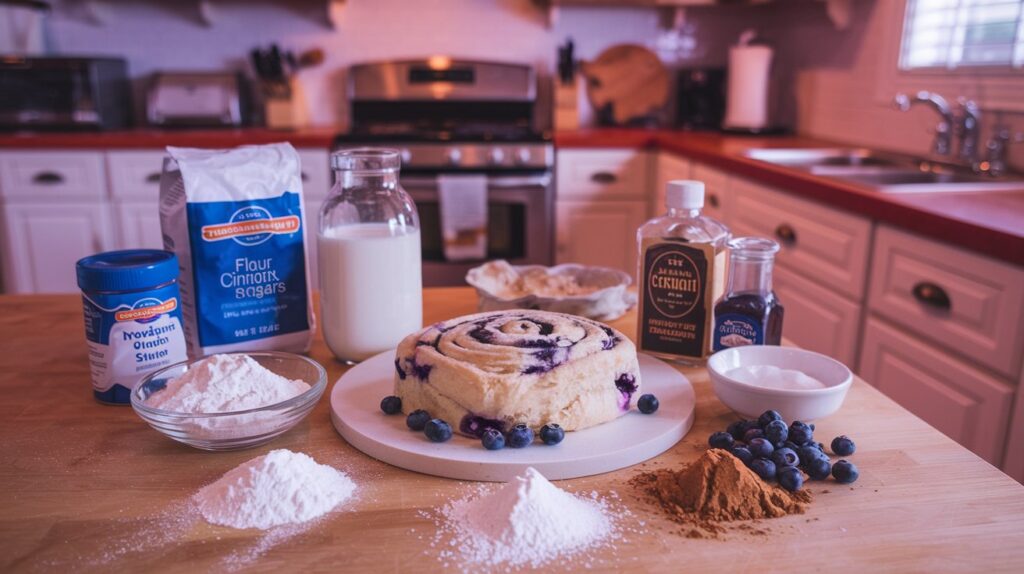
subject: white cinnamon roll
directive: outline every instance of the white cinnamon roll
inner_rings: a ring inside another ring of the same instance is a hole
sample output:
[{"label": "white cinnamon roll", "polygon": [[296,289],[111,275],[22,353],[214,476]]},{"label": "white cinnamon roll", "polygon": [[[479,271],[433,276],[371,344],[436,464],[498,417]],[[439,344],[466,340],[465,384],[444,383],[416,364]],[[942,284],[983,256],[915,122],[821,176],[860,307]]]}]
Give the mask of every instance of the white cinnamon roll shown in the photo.
[{"label": "white cinnamon roll", "polygon": [[395,394],[401,398],[404,413],[420,409],[448,422],[462,434],[479,437],[488,426],[505,432],[517,423],[525,423],[536,431],[544,424],[557,423],[567,431],[579,430],[615,419],[628,411],[640,388],[640,373],[634,344],[618,331],[598,322],[573,315],[531,310],[511,310],[470,315],[438,323],[406,337],[398,346],[395,361]]}]

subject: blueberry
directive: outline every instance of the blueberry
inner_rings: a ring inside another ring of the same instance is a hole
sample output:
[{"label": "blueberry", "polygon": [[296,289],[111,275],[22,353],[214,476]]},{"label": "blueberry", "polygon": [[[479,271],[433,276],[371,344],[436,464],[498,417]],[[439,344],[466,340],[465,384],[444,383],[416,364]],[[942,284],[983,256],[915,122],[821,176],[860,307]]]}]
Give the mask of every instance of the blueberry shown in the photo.
[{"label": "blueberry", "polygon": [[534,438],[534,432],[525,424],[520,423],[515,425],[508,434],[507,441],[508,446],[512,448],[523,448],[531,444]]},{"label": "blueberry", "polygon": [[784,448],[789,448],[797,452],[802,445],[799,445],[791,441],[787,441],[783,443],[781,447],[776,447],[778,448],[776,449],[786,447]]},{"label": "blueberry", "polygon": [[744,425],[745,421],[741,420],[737,420],[727,426],[726,432],[732,436],[736,440],[742,440],[745,429]]},{"label": "blueberry", "polygon": [[812,480],[823,480],[827,479],[831,472],[832,465],[827,457],[822,458],[815,458],[806,463],[805,469]]},{"label": "blueberry", "polygon": [[774,410],[768,410],[761,414],[758,419],[758,423],[762,428],[766,426],[773,421],[780,420],[782,419],[781,414]]},{"label": "blueberry", "polygon": [[784,421],[776,420],[768,423],[764,429],[764,435],[771,443],[776,444],[783,443],[788,440],[789,430]]},{"label": "blueberry", "polygon": [[832,475],[839,483],[851,483],[856,481],[859,476],[859,471],[855,465],[843,459],[835,463],[832,467]]},{"label": "blueberry", "polygon": [[752,440],[758,438],[762,438],[764,435],[763,431],[759,428],[753,428],[747,430],[744,435],[743,440],[748,443]]},{"label": "blueberry", "polygon": [[740,427],[740,436],[736,440],[742,440],[743,436],[747,431],[751,429],[760,428],[756,420],[742,420]]},{"label": "blueberry", "polygon": [[716,432],[709,436],[708,443],[713,448],[718,448],[727,450],[731,449],[734,443],[734,439],[729,433],[723,432]]},{"label": "blueberry", "polygon": [[783,448],[776,450],[772,453],[771,459],[780,469],[783,467],[790,466],[794,467],[798,465],[800,461],[796,452],[792,449],[784,447]]},{"label": "blueberry", "polygon": [[638,400],[637,407],[640,412],[644,414],[652,414],[657,411],[660,405],[658,399],[652,394],[643,394]]},{"label": "blueberry", "polygon": [[853,454],[856,448],[854,442],[845,435],[841,435],[832,440],[831,445],[832,452],[838,456],[848,456]]},{"label": "blueberry", "polygon": [[748,447],[753,456],[763,458],[769,458],[775,449],[770,442],[763,438],[754,438],[748,445]]},{"label": "blueberry", "polygon": [[814,446],[804,445],[796,449],[802,465],[809,465],[812,460],[823,459],[827,461],[828,459],[827,455],[821,452]]},{"label": "blueberry", "polygon": [[397,414],[401,411],[402,402],[400,397],[394,396],[388,396],[381,400],[380,406],[381,410],[386,414],[390,415]]},{"label": "blueberry", "polygon": [[772,480],[776,475],[776,465],[771,460],[764,458],[755,458],[749,465],[750,469],[755,472],[758,476],[764,480]]},{"label": "blueberry", "polygon": [[813,430],[806,424],[800,421],[795,421],[790,425],[789,432],[789,440],[799,445],[814,441],[813,440]]},{"label": "blueberry", "polygon": [[822,442],[819,442],[815,443],[815,448],[816,448],[823,453],[825,453],[825,446]]},{"label": "blueberry", "polygon": [[424,432],[426,436],[430,441],[439,443],[448,441],[452,436],[452,430],[450,425],[446,422],[440,419],[435,418],[427,422],[424,428]]},{"label": "blueberry", "polygon": [[488,450],[499,450],[505,447],[505,439],[503,434],[499,430],[492,428],[486,428],[481,435],[481,442],[484,448]]},{"label": "blueberry", "polygon": [[555,445],[559,443],[564,439],[565,431],[557,424],[550,423],[542,426],[539,435],[544,444],[549,445]]},{"label": "blueberry", "polygon": [[741,461],[744,465],[748,465],[754,458],[751,452],[747,447],[739,446],[734,446],[730,451],[735,457]]},{"label": "blueberry", "polygon": [[788,466],[779,470],[777,474],[779,485],[789,491],[794,492],[800,490],[803,484],[803,475],[796,467]]},{"label": "blueberry", "polygon": [[411,430],[419,431],[423,431],[427,423],[432,417],[424,410],[419,409],[412,412],[407,416],[406,423]]}]

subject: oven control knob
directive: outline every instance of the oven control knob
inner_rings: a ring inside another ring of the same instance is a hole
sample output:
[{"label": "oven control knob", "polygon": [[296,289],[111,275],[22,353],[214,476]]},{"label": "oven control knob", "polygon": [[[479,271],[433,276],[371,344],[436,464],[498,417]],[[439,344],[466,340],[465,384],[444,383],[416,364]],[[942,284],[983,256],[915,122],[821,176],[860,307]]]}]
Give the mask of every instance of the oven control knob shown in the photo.
[{"label": "oven control knob", "polygon": [[515,160],[517,164],[521,165],[525,165],[529,163],[531,159],[531,153],[530,149],[526,148],[519,148],[516,152]]},{"label": "oven control knob", "polygon": [[489,160],[492,165],[500,165],[504,162],[505,155],[504,151],[500,148],[494,148],[488,153]]},{"label": "oven control knob", "polygon": [[412,154],[410,150],[406,148],[402,148],[399,152],[400,159],[402,164],[405,165],[410,163],[412,158]]},{"label": "oven control knob", "polygon": [[462,160],[462,150],[455,148],[453,148],[447,151],[447,159],[450,165],[459,165]]}]

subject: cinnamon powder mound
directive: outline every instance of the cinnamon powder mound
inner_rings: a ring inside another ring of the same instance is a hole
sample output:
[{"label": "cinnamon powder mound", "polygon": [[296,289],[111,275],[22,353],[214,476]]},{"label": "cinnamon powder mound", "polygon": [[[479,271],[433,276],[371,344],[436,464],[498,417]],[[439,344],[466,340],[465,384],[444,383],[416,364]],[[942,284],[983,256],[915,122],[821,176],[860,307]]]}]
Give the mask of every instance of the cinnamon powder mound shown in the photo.
[{"label": "cinnamon powder mound", "polygon": [[677,471],[665,470],[643,473],[632,479],[631,483],[652,498],[675,521],[691,528],[683,530],[686,536],[696,538],[716,537],[726,530],[724,523],[771,518],[803,513],[812,496],[805,491],[791,492],[765,482],[735,457],[720,448],[707,451],[696,461]]}]

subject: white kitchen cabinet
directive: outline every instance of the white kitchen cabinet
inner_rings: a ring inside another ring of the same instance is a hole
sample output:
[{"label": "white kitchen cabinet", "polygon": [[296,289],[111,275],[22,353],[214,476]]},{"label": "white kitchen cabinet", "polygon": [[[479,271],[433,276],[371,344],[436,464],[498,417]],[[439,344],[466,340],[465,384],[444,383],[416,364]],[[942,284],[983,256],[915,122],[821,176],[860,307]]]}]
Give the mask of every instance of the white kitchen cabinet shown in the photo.
[{"label": "white kitchen cabinet", "polygon": [[1014,381],[1020,372],[1024,343],[1024,269],[886,226],[880,226],[876,235],[869,293],[869,307],[889,320],[937,345],[944,346],[994,370]]},{"label": "white kitchen cabinet", "polygon": [[964,362],[873,315],[866,322],[862,347],[860,375],[888,396],[936,428],[994,465],[999,466],[1002,461],[1014,394],[1014,387],[971,365]]},{"label": "white kitchen cabinet", "polygon": [[862,307],[854,302],[803,277],[792,271],[776,266],[774,272],[774,290],[783,306],[783,336],[800,347],[830,356],[853,368],[856,363],[856,355],[859,339]]},{"label": "white kitchen cabinet", "polygon": [[558,199],[573,199],[632,200],[648,202],[650,197],[650,154],[644,150],[628,149],[570,149],[558,151],[556,157],[556,192]]},{"label": "white kitchen cabinet", "polygon": [[4,275],[5,293],[70,293],[78,291],[75,270],[75,262],[83,256],[114,248],[114,236],[108,205],[104,202],[62,202],[57,204],[9,203],[3,206]]},{"label": "white kitchen cabinet", "polygon": [[778,264],[856,301],[862,301],[868,269],[872,229],[871,222],[865,218],[773,190],[741,178],[732,178],[730,191],[732,200],[730,221],[734,236],[753,235],[775,238],[780,243],[781,249],[777,257]]},{"label": "white kitchen cabinet", "polygon": [[118,200],[154,201],[158,200],[160,180],[164,158],[167,154],[162,150],[114,150],[107,152],[107,166],[110,176],[110,188],[111,196]]},{"label": "white kitchen cabinet", "polygon": [[[298,148],[297,152],[300,159],[300,173],[303,184],[303,194],[305,198],[324,199],[330,190],[333,181],[329,161],[329,152],[323,149],[315,148]],[[319,209],[319,203],[315,206]]]},{"label": "white kitchen cabinet", "polygon": [[1007,437],[1006,449],[1002,469],[1009,475],[1024,485],[1024,391],[1024,374],[1017,386],[1013,412],[1010,423],[1010,427]]},{"label": "white kitchen cabinet", "polygon": [[654,188],[651,196],[650,213],[655,216],[665,212],[665,196],[667,183],[672,180],[691,179],[692,163],[686,158],[664,151],[657,154],[654,181]]},{"label": "white kitchen cabinet", "polygon": [[705,182],[705,206],[702,214],[731,225],[732,219],[730,211],[731,199],[731,178],[728,174],[710,166],[697,162],[692,163],[691,179]]},{"label": "white kitchen cabinet", "polygon": [[0,194],[6,201],[59,202],[69,200],[103,199],[107,194],[107,176],[102,151],[57,151],[13,150],[0,152]]},{"label": "white kitchen cabinet", "polygon": [[616,268],[635,276],[637,255],[636,230],[646,219],[647,201],[611,201],[559,200],[556,207],[557,263],[575,263]]},{"label": "white kitchen cabinet", "polygon": [[164,249],[160,222],[159,211],[157,203],[152,201],[144,202],[135,201],[133,202],[118,202],[114,207],[114,212],[117,218],[117,249],[137,249],[141,248],[156,249]]}]

